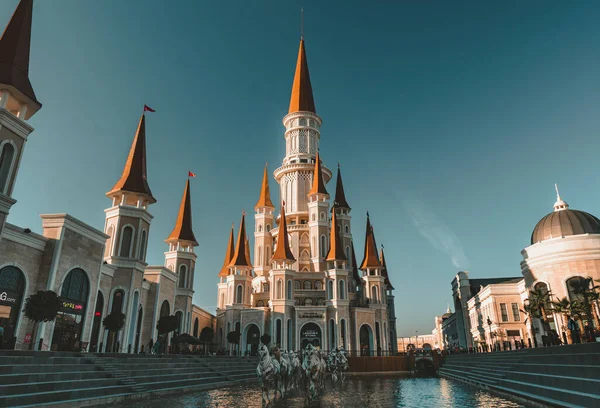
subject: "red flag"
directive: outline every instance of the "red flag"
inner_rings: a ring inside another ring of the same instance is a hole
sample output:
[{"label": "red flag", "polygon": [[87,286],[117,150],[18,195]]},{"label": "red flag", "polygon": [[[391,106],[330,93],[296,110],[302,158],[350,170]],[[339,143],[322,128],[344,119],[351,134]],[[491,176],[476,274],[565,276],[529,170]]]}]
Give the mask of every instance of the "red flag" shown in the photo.
[{"label": "red flag", "polygon": [[151,112],[155,112],[155,110],[146,105],[144,105],[144,109],[143,110],[144,112],[148,111]]},{"label": "red flag", "polygon": [[188,171],[188,177],[196,177],[196,174],[190,171]]}]

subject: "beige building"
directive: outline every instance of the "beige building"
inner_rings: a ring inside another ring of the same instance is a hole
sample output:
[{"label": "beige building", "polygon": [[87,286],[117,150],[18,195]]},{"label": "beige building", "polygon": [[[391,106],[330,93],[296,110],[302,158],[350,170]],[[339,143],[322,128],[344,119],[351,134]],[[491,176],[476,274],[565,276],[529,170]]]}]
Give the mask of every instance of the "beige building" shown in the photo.
[{"label": "beige building", "polygon": [[[73,350],[87,347],[91,351],[113,349],[123,352],[137,352],[159,337],[155,326],[162,315],[176,315],[179,320],[178,333],[190,333],[192,329],[192,314],[198,315],[198,325],[214,326],[214,317],[192,305],[196,256],[193,249],[197,244],[192,229],[189,179],[185,187],[177,221],[172,233],[166,238],[167,248],[164,265],[153,266],[146,264],[146,253],[152,218],[150,208],[156,201],[149,187],[146,170],[146,118],[142,113],[122,174],[112,189],[106,195],[111,201],[105,212],[105,224],[102,232],[67,214],[42,214],[42,235],[6,222],[10,209],[17,201],[12,195],[25,145],[33,131],[27,120],[41,108],[28,76],[33,0],[21,0],[0,41],[0,324],[4,329],[5,348],[27,349],[31,342],[42,343],[42,350]],[[25,299],[39,290],[53,290],[60,296],[62,306],[55,321],[40,324],[35,334],[31,323],[22,314]],[[117,334],[110,334],[102,327],[102,319],[113,311],[125,313],[125,325]]]},{"label": "beige building", "polygon": [[269,188],[269,178],[265,167],[261,189],[254,216],[254,248],[249,249],[244,215],[241,220],[236,241],[231,230],[224,263],[218,275],[217,296],[217,334],[221,347],[235,347],[227,341],[228,333],[236,332],[241,335],[240,348],[243,353],[255,354],[261,334],[270,333],[273,343],[290,350],[302,349],[309,343],[329,350],[338,347],[367,354],[396,351],[396,323],[393,292],[383,252],[379,253],[368,214],[366,230],[363,262],[357,264],[351,221],[351,209],[346,199],[339,165],[333,203],[327,185],[334,175],[321,160],[319,152],[322,118],[316,113],[303,39],[301,39],[288,114],[283,118],[286,151],[281,166],[272,173],[279,188],[280,203],[272,204]]}]

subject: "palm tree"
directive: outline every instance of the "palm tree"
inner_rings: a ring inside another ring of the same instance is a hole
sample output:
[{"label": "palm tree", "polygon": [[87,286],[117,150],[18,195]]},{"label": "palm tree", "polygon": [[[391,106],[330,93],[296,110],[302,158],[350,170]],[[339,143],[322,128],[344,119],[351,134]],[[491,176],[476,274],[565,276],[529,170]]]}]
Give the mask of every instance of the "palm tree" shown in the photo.
[{"label": "palm tree", "polygon": [[567,344],[573,344],[573,337],[571,332],[568,328],[568,322],[572,313],[571,308],[572,307],[571,303],[567,297],[563,297],[565,298],[559,299],[557,297],[557,301],[552,302],[552,305],[555,312],[561,314],[563,318],[563,323],[562,330],[565,334],[567,339]]},{"label": "palm tree", "polygon": [[592,286],[594,281],[590,278],[582,278],[578,279],[573,279],[568,281],[568,283],[571,288],[573,294],[576,298],[581,307],[582,315],[587,321],[590,327],[591,332],[593,335],[595,324],[598,328],[598,318],[594,310],[594,303],[598,300],[599,296],[597,291],[600,287],[596,285]]},{"label": "palm tree", "polygon": [[537,287],[530,291],[528,299],[530,304],[537,308],[538,312],[538,316],[542,321],[544,330],[548,332],[550,327],[548,319],[547,312],[551,307],[551,293],[544,288]]},{"label": "palm tree", "polygon": [[[532,335],[535,347],[538,347],[537,339],[535,335],[533,323],[533,318],[540,318],[539,312],[539,308],[534,304],[527,302],[523,307],[522,312],[527,315],[527,320],[526,318],[525,324],[529,319],[529,324],[530,332]],[[529,345],[531,348],[531,341]]]}]

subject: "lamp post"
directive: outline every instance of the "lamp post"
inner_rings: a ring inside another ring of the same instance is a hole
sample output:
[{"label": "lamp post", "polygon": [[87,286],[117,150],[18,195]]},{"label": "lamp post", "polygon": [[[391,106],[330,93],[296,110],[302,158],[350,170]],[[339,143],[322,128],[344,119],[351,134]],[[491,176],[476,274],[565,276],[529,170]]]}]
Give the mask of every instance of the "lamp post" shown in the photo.
[{"label": "lamp post", "polygon": [[415,348],[418,348],[418,330],[414,331],[416,332],[415,341]]},{"label": "lamp post", "polygon": [[492,345],[492,341],[491,328],[492,322],[488,315],[487,319],[487,323],[489,328],[490,348],[490,352],[491,351]]}]

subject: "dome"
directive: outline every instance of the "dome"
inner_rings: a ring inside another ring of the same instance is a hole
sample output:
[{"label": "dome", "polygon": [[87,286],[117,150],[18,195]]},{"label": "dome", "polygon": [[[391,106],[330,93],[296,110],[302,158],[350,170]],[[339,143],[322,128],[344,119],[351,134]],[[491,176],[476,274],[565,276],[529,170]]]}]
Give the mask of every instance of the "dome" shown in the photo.
[{"label": "dome", "polygon": [[541,219],[536,225],[531,237],[531,244],[533,244],[553,238],[586,234],[600,234],[600,220],[591,214],[581,211],[575,210],[571,210],[566,202],[561,199],[557,188],[557,200],[554,206],[554,211]]}]

